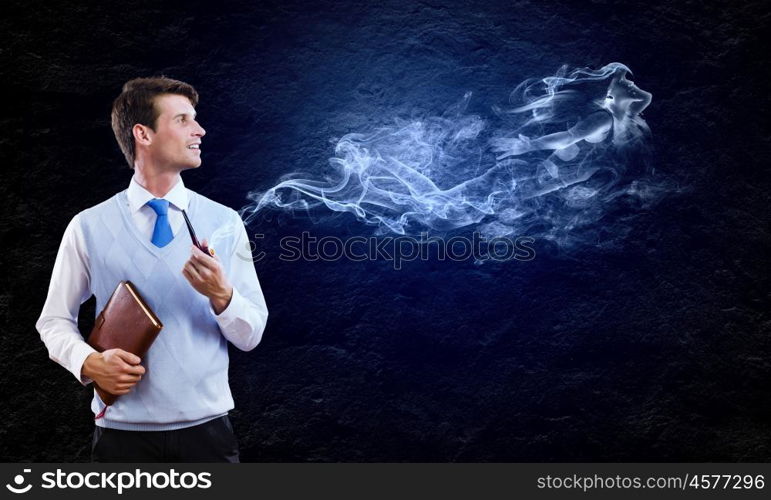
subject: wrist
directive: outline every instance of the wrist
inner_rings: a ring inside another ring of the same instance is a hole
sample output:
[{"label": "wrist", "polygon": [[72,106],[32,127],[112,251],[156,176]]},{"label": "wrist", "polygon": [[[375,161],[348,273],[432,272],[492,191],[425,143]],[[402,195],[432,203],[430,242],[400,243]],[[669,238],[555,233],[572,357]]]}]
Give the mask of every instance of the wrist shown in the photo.
[{"label": "wrist", "polygon": [[233,292],[233,287],[228,287],[220,293],[211,296],[210,301],[212,308],[217,315],[221,314],[228,306],[232,298]]},{"label": "wrist", "polygon": [[81,368],[81,375],[93,380],[95,375],[95,365],[102,356],[102,354],[98,352],[93,352],[86,357]]}]

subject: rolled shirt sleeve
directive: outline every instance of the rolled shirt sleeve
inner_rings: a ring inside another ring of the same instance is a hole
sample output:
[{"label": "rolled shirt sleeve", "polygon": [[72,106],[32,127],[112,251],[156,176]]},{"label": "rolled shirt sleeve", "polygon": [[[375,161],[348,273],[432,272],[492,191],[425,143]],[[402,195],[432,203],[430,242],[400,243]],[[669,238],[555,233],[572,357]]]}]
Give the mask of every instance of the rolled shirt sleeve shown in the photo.
[{"label": "rolled shirt sleeve", "polygon": [[228,277],[233,287],[232,297],[227,307],[218,315],[212,310],[214,316],[224,337],[242,351],[249,351],[253,349],[259,344],[267,322],[268,310],[257,276],[245,227],[240,218],[236,213],[237,237],[230,260],[231,266]]}]

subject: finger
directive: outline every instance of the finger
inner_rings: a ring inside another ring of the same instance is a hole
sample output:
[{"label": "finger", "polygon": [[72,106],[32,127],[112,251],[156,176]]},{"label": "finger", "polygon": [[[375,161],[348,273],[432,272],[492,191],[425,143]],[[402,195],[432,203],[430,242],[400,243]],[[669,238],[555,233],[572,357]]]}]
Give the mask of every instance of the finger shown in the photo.
[{"label": "finger", "polygon": [[207,262],[203,259],[210,259],[210,257],[200,257],[197,255],[191,258],[191,264],[200,275],[202,271],[209,269],[211,262]]},{"label": "finger", "polygon": [[185,264],[184,268],[185,268],[189,271],[198,271],[198,267],[199,265],[195,257],[191,256],[191,257]]},{"label": "finger", "polygon": [[212,272],[208,268],[204,266],[199,264],[200,265],[193,265],[194,269],[197,273],[201,281],[205,282],[209,280],[211,276]]},{"label": "finger", "polygon": [[124,372],[125,373],[129,375],[136,376],[140,376],[145,374],[146,370],[143,366],[139,365],[126,365]]},{"label": "finger", "polygon": [[209,255],[194,247],[195,249],[191,256],[193,261],[197,264],[212,269],[216,267],[216,258]]},{"label": "finger", "polygon": [[209,250],[209,252],[206,256],[215,260],[218,261],[220,260],[217,254],[214,250],[214,247],[209,245],[209,241],[205,238],[204,238],[202,243],[204,247],[205,248]]},{"label": "finger", "polygon": [[207,239],[205,237],[202,241],[202,245],[203,247],[208,249],[209,253],[206,255],[209,257],[216,258],[216,255],[213,247],[211,247]]},{"label": "finger", "polygon": [[193,264],[189,260],[183,269],[183,273],[187,273],[188,276],[191,281],[199,282],[202,281],[200,274]]},{"label": "finger", "polygon": [[214,265],[216,266],[216,262],[211,264],[197,261],[190,264],[193,268],[198,274],[200,276],[201,280],[206,281],[210,280],[212,275],[216,272],[216,267],[212,269],[212,268],[208,266]]},{"label": "finger", "polygon": [[194,276],[192,274],[188,268],[183,268],[182,273],[183,275],[193,287],[197,286],[199,284],[200,280]]},{"label": "finger", "polygon": [[127,363],[134,365],[141,362],[140,358],[134,354],[127,351],[120,349],[116,349],[116,355],[121,359]]},{"label": "finger", "polygon": [[[212,258],[211,254],[205,252],[198,247],[194,245],[193,245],[191,253],[194,256],[199,256],[203,258]],[[206,248],[205,240],[202,240],[205,242],[201,242],[201,246],[205,248]]]},{"label": "finger", "polygon": [[207,256],[211,258],[217,262],[221,262],[218,255],[216,254],[215,249],[214,247],[209,244],[208,240],[204,239],[203,241],[204,246],[208,248],[209,252]]},{"label": "finger", "polygon": [[198,253],[191,255],[191,257],[187,263],[193,267],[200,275],[202,271],[207,269],[214,264],[211,258],[207,257],[199,250]]},{"label": "finger", "polygon": [[120,376],[118,380],[121,383],[134,383],[138,382],[141,378],[142,377],[138,374],[125,374],[121,376]]}]

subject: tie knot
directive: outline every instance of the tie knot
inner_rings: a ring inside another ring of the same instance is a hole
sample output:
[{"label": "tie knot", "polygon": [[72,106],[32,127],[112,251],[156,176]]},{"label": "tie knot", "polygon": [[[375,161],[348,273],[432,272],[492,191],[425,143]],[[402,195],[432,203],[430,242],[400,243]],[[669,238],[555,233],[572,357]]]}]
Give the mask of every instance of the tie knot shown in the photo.
[{"label": "tie knot", "polygon": [[157,198],[146,202],[155,212],[159,216],[167,215],[168,213],[169,201],[164,199],[157,199]]}]

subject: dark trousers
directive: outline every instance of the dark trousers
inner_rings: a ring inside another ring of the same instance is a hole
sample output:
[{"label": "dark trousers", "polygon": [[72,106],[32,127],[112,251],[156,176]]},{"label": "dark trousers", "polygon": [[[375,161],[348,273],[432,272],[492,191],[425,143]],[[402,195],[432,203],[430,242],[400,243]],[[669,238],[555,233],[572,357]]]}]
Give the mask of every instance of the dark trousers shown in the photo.
[{"label": "dark trousers", "polygon": [[171,431],[126,431],[96,426],[94,433],[91,458],[95,462],[239,462],[238,443],[227,415],[226,415],[195,426]]}]

